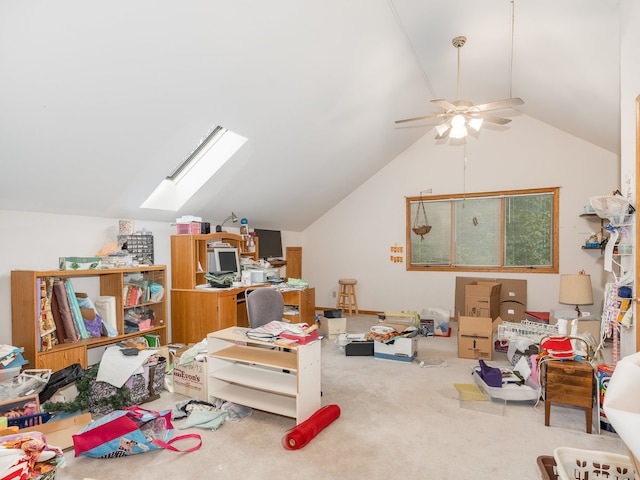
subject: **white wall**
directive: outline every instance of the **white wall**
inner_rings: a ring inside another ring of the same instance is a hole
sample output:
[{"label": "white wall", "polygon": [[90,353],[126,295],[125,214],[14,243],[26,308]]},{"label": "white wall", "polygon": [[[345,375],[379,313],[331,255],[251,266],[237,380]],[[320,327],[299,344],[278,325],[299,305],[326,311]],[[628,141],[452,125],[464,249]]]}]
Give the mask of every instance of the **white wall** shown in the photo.
[{"label": "white wall", "polygon": [[[0,344],[12,344],[11,331],[11,289],[10,276],[11,270],[56,270],[58,266],[58,258],[65,256],[95,256],[105,245],[117,241],[118,219],[86,217],[82,216],[42,214],[0,210],[0,238],[2,238],[2,251],[0,255]],[[167,265],[167,281],[170,285],[170,236],[175,234],[175,227],[168,223],[141,221],[134,220],[134,228],[138,230],[145,228],[154,234],[154,253],[155,265]],[[282,231],[283,248],[301,245],[301,234],[297,232]],[[97,285],[78,279],[88,293],[98,295]],[[239,229],[225,226],[225,230],[239,234]],[[169,318],[169,338],[171,322]],[[90,291],[95,287],[95,292]]]},{"label": "white wall", "polygon": [[[2,251],[0,255],[0,343],[12,344],[11,339],[11,287],[10,276],[11,270],[25,269],[30,270],[56,270],[58,266],[58,257],[69,256],[94,256],[106,245],[117,240],[118,219],[98,218],[78,216],[17,212],[0,210],[0,238],[2,238]],[[170,264],[170,235],[174,233],[176,228],[167,223],[134,221],[135,230],[145,228],[153,233],[155,264]]]},{"label": "white wall", "polygon": [[585,238],[600,224],[579,218],[590,196],[606,194],[618,188],[620,175],[617,156],[524,115],[518,115],[503,132],[485,128],[478,139],[472,138],[468,141],[466,174],[464,168],[464,148],[460,146],[436,145],[432,130],[303,232],[303,274],[316,288],[316,305],[321,306],[336,305],[332,294],[340,277],[354,277],[358,279],[356,290],[360,309],[378,311],[421,310],[425,307],[437,307],[454,311],[455,276],[495,276],[528,279],[528,309],[533,311],[566,310],[571,308],[557,303],[559,275],[552,274],[489,274],[437,272],[407,272],[404,264],[389,262],[390,246],[405,246],[405,197],[419,195],[420,191],[431,188],[435,194],[474,192],[560,186],[560,273],[576,273],[582,269],[592,275],[595,305],[584,308],[598,318],[602,310],[603,287],[605,282],[600,252],[581,250]]}]

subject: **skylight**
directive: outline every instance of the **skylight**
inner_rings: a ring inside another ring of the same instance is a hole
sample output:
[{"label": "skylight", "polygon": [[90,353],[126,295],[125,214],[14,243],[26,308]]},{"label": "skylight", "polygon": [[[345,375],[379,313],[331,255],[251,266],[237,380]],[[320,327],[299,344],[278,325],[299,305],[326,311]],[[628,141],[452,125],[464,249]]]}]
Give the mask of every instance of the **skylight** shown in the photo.
[{"label": "skylight", "polygon": [[200,140],[196,146],[173,170],[157,187],[141,206],[143,208],[177,211],[234,155],[248,139],[219,126],[215,126]]}]

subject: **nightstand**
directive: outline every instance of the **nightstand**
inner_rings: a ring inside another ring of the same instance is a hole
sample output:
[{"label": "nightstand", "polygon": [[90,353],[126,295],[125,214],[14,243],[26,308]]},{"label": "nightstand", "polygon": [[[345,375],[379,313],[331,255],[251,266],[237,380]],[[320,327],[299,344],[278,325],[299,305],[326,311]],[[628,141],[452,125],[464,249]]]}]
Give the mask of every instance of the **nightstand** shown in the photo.
[{"label": "nightstand", "polygon": [[564,360],[549,360],[544,362],[545,394],[545,425],[549,426],[551,402],[585,408],[586,426],[587,433],[592,433],[592,413],[594,394],[594,373],[592,365],[586,361]]}]

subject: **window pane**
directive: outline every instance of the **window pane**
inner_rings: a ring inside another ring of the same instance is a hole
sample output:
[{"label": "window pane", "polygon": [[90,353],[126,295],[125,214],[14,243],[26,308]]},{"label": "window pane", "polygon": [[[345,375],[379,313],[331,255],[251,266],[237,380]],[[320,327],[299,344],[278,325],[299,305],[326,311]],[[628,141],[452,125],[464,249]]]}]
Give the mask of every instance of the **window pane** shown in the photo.
[{"label": "window pane", "polygon": [[505,266],[552,266],[552,238],[553,222],[552,218],[553,204],[553,196],[549,194],[515,196],[506,198],[505,213]]},{"label": "window pane", "polygon": [[500,262],[500,215],[501,198],[474,198],[472,199],[461,199],[455,201],[455,228],[456,232],[455,243],[455,265],[460,266],[498,266]]},{"label": "window pane", "polygon": [[[425,225],[425,214],[427,223],[431,226],[431,230],[422,237],[411,230],[411,265],[451,265],[450,257],[451,231],[451,207],[449,201],[435,202],[411,202],[410,211],[412,223],[411,227]],[[425,209],[423,213],[421,204]]]},{"label": "window pane", "polygon": [[[407,269],[427,271],[498,271],[539,273],[558,273],[558,219],[554,216],[559,210],[559,187],[524,190],[480,193],[410,197],[406,198]],[[413,229],[427,225],[431,231],[416,233]]]}]

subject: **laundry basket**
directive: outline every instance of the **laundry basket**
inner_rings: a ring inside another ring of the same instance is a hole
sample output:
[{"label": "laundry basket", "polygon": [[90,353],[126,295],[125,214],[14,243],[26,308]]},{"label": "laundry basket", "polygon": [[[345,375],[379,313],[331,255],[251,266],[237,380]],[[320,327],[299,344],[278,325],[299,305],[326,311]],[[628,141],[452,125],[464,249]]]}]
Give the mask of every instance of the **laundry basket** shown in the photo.
[{"label": "laundry basket", "polygon": [[567,447],[559,447],[554,450],[554,456],[558,478],[560,480],[588,479],[597,478],[607,478],[613,480],[635,480],[634,468],[628,456],[600,451],[585,450]]}]

